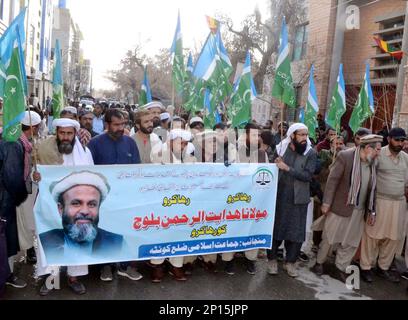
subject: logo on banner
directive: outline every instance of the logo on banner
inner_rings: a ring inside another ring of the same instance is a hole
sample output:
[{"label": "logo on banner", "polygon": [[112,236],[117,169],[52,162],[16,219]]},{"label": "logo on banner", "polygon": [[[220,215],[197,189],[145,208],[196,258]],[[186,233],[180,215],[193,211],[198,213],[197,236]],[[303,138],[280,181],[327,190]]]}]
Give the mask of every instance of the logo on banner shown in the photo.
[{"label": "logo on banner", "polygon": [[261,189],[270,189],[272,186],[272,184],[274,177],[271,171],[267,169],[263,168],[260,168],[256,173],[253,178],[253,185],[258,188]]}]

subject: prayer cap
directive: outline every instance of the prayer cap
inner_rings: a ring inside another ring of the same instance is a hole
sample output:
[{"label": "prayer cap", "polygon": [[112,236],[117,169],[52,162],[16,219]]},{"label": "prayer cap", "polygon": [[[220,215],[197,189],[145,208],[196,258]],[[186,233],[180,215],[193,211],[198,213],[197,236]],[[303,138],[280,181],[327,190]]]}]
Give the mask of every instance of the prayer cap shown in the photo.
[{"label": "prayer cap", "polygon": [[66,177],[59,181],[52,183],[50,187],[50,191],[53,198],[57,203],[60,195],[73,188],[77,186],[90,186],[94,187],[100,191],[101,195],[101,203],[105,200],[110,191],[110,186],[106,178],[101,174],[88,171],[83,171],[79,172],[75,172]]}]

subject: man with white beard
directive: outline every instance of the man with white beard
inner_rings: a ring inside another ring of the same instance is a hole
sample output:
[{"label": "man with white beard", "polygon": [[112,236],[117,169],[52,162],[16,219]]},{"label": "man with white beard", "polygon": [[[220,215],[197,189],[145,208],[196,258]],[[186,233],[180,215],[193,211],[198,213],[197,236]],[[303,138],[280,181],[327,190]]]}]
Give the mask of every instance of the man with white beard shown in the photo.
[{"label": "man with white beard", "polygon": [[[56,136],[50,137],[42,142],[38,148],[38,156],[39,164],[44,165],[79,166],[85,166],[94,165],[92,155],[89,149],[82,146],[76,134],[80,129],[80,125],[77,121],[69,119],[58,119],[53,121],[53,127],[56,131]],[[81,295],[86,293],[86,288],[76,277],[88,275],[88,266],[69,266],[67,269],[69,287],[77,294]],[[37,276],[41,277],[45,276],[45,281],[49,274],[54,274],[59,272],[59,267],[51,267],[44,265],[40,254],[37,254]],[[40,289],[40,295],[45,296],[49,294],[52,289],[48,288],[45,282]]]},{"label": "man with white beard", "polygon": [[317,257],[317,262],[312,270],[320,276],[324,273],[323,266],[332,248],[337,245],[336,263],[336,272],[335,276],[344,282],[347,278],[346,272],[358,248],[364,232],[364,220],[367,211],[371,214],[374,210],[374,197],[376,186],[376,160],[381,150],[382,137],[375,135],[369,135],[362,138],[359,147],[340,152],[331,168],[325,190],[322,208],[321,210],[324,215],[320,220],[324,220],[323,235],[319,251]]}]

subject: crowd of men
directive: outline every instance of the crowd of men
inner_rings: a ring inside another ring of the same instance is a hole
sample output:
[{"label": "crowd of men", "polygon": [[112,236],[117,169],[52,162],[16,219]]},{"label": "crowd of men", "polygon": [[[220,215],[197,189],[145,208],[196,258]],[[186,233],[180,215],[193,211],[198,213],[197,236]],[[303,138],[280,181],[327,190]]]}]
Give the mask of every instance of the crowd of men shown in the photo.
[{"label": "crowd of men", "polygon": [[[148,164],[223,163],[227,166],[234,163],[275,163],[279,169],[278,191],[272,250],[251,250],[241,253],[228,253],[145,261],[150,266],[152,283],[160,283],[168,273],[177,281],[186,281],[197,267],[202,267],[210,273],[223,272],[231,276],[236,272],[235,257],[244,257],[246,271],[252,275],[256,274],[258,259],[266,256],[268,260],[267,272],[272,276],[278,275],[281,263],[288,276],[295,278],[299,275],[298,260],[306,262],[316,253],[316,263],[311,270],[320,276],[328,272],[327,261],[330,256],[335,256],[335,272],[330,271],[330,275],[345,282],[349,265],[359,266],[363,280],[370,283],[375,281],[374,274],[396,284],[402,277],[408,280],[408,272],[398,273],[395,258],[404,255],[408,267],[407,229],[408,143],[406,133],[401,127],[387,131],[386,127],[377,135],[362,127],[353,138],[344,127],[340,135],[326,126],[320,115],[317,141],[311,141],[307,127],[299,122],[290,126],[284,122],[279,123],[275,132],[272,120],[262,127],[254,122],[246,124],[244,131],[231,128],[228,123],[219,123],[211,130],[206,130],[201,113],[190,115],[176,115],[172,106],[165,108],[162,103],[155,101],[135,111],[129,106],[123,108],[97,103],[92,111],[80,106],[64,108],[59,119],[54,120],[34,107],[25,113],[22,125],[23,134],[17,143],[0,141],[0,296],[6,286],[23,289],[27,286],[26,281],[13,272],[17,255],[23,251],[28,263],[36,264],[35,276],[40,279],[39,293],[42,297],[51,294],[53,289],[46,285],[47,276],[60,272],[62,267],[44,267],[38,253],[33,208],[40,178],[35,165],[74,166]],[[139,262],[130,261],[99,266],[101,281],[115,281],[114,273],[136,282],[144,277],[138,270]],[[68,266],[66,270],[69,288],[76,294],[86,294],[86,289],[80,278],[88,275],[88,266]],[[313,206],[313,223],[312,230],[307,229],[307,216]],[[313,229],[313,248],[307,252],[307,236]],[[60,200],[61,213],[66,209],[67,204]],[[82,226],[71,225],[80,234]]]}]

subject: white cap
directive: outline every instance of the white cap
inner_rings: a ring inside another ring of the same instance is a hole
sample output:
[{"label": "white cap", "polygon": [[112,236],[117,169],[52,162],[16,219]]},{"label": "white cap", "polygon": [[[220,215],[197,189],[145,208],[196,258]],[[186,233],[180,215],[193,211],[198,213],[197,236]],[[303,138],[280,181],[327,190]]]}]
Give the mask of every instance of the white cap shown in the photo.
[{"label": "white cap", "polygon": [[200,123],[204,124],[203,120],[201,119],[203,118],[197,117],[193,117],[190,121],[190,126],[194,123]]},{"label": "white cap", "polygon": [[160,116],[160,120],[163,121],[170,119],[171,117],[170,113],[166,112],[164,114],[163,112]]},{"label": "white cap", "polygon": [[171,131],[170,132],[168,138],[170,140],[174,140],[178,138],[180,138],[184,141],[188,141],[187,142],[191,141],[192,137],[191,133],[188,131],[180,129],[175,129]]},{"label": "white cap", "polygon": [[78,113],[77,109],[75,107],[69,106],[70,107],[66,107],[62,110],[65,111],[69,112],[76,115],[78,114]]},{"label": "white cap", "polygon": [[[23,119],[21,122],[23,125],[28,126],[33,125],[31,126],[36,126],[40,124],[42,120],[39,114],[33,111],[26,111]],[[31,122],[30,120],[31,117]]]},{"label": "white cap", "polygon": [[55,129],[59,127],[60,127],[64,128],[71,127],[75,128],[77,132],[80,130],[80,125],[78,121],[66,118],[61,118],[63,119],[55,119],[53,122],[53,128]]},{"label": "white cap", "polygon": [[101,194],[101,202],[105,200],[107,196],[110,191],[110,186],[106,178],[102,175],[98,173],[87,171],[82,171],[80,172],[75,172],[65,177],[59,181],[52,183],[50,187],[50,192],[54,200],[58,203],[59,196],[64,193],[68,190],[74,187],[83,185],[88,186],[92,186],[99,190]]},{"label": "white cap", "polygon": [[147,104],[143,107],[144,109],[149,110],[155,108],[161,108],[159,109],[164,110],[164,106],[161,102],[157,101],[152,101],[154,102],[151,102]]}]

